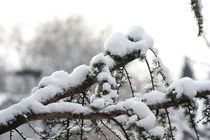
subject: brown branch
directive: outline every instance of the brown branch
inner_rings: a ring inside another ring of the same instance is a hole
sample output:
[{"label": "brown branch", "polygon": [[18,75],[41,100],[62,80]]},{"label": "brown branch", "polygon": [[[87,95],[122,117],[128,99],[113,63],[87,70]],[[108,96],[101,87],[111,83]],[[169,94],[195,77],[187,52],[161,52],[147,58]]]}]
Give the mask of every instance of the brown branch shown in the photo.
[{"label": "brown branch", "polygon": [[[148,106],[151,110],[155,110],[167,108],[172,107],[177,107],[185,103],[190,102],[190,100],[186,98],[180,98],[175,101],[169,101],[159,104],[148,105]],[[206,90],[204,91],[200,91],[196,93],[198,94],[194,97],[199,98],[204,98],[209,95],[210,95],[210,91]]]},{"label": "brown branch", "polygon": [[101,113],[95,112],[91,112],[87,114],[83,113],[77,114],[78,113],[66,112],[52,112],[42,113],[38,114],[32,113],[25,114],[26,117],[27,115],[27,119],[21,114],[17,116],[15,116],[15,119],[8,121],[7,124],[0,124],[0,134],[2,134],[16,128],[17,127],[25,123],[27,123],[27,120],[30,121],[39,120],[56,119],[64,118],[73,119],[78,119],[95,120],[108,119],[114,117],[116,117],[123,114],[126,114],[126,111],[120,110],[115,110],[117,111],[107,112],[99,112]]},{"label": "brown branch", "polygon": [[[56,119],[63,118],[74,119],[78,119],[95,120],[110,119],[121,115],[125,115],[127,114],[126,110],[113,110],[115,111],[105,112],[91,112],[87,114],[78,114],[70,112],[55,112],[38,114],[32,113],[24,114],[26,115],[28,120],[31,121],[37,120]],[[24,116],[20,114],[21,115],[15,116],[15,119],[8,121],[8,124],[0,124],[0,134],[2,134],[16,128],[17,127],[25,123],[27,123],[27,121]],[[152,110],[154,110],[163,109],[171,107],[176,107],[185,103],[190,102],[190,100],[185,98],[181,98],[174,101],[169,101],[159,104],[148,105],[148,107]],[[210,94],[210,91],[203,91],[197,93],[196,98],[203,98]]]}]

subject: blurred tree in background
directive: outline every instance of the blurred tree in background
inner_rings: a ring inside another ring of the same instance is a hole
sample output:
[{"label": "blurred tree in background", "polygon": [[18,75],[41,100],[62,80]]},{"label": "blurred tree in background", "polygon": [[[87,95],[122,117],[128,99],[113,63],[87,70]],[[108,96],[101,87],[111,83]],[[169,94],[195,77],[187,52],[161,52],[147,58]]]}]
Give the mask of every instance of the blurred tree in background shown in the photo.
[{"label": "blurred tree in background", "polygon": [[181,77],[189,77],[193,79],[194,79],[193,69],[192,69],[189,58],[187,57],[185,57],[184,60],[184,64],[182,68],[182,72]]},{"label": "blurred tree in background", "polygon": [[[100,46],[103,46],[104,39],[109,32],[108,28],[101,31],[92,30],[91,25],[88,25],[82,17],[78,16],[74,16],[63,20],[56,19],[42,24],[38,26],[34,36],[31,40],[27,41],[23,39],[21,27],[17,26],[13,28],[11,33],[8,35],[8,39],[9,47],[13,47],[18,53],[20,60],[21,69],[10,72],[9,73],[3,72],[4,68],[0,65],[1,69],[0,75],[3,75],[7,78],[2,78],[0,83],[1,91],[5,90],[12,93],[29,93],[33,86],[37,84],[41,75],[47,75],[57,70],[64,70],[70,72],[72,71],[74,67],[82,63],[87,64],[92,56],[101,50]],[[37,72],[42,74],[38,76],[33,74]],[[3,86],[4,84],[8,86]],[[21,86],[18,84],[21,83]]]},{"label": "blurred tree in background", "polygon": [[34,69],[40,69],[44,74],[48,74],[56,70],[61,70],[59,69],[65,70],[69,72],[76,66],[82,63],[87,63],[90,59],[90,57],[97,53],[100,49],[99,46],[103,46],[103,33],[95,35],[93,31],[85,22],[81,17],[71,17],[65,20],[59,20],[57,19],[52,22],[45,23],[38,28],[34,39],[27,43],[25,55],[23,60],[25,67],[30,67]]}]

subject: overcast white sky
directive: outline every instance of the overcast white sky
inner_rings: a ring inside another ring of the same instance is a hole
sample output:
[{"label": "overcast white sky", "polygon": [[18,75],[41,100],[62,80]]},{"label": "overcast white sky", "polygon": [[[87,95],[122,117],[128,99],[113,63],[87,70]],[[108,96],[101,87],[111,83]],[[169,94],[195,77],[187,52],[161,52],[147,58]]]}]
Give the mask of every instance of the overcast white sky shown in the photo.
[{"label": "overcast white sky", "polygon": [[[163,60],[173,75],[178,77],[184,54],[200,62],[206,63],[210,64],[210,49],[205,44],[202,38],[197,38],[197,28],[193,13],[191,11],[190,0],[0,0],[0,24],[7,29],[13,26],[18,25],[22,27],[25,32],[25,36],[29,37],[33,35],[33,30],[35,26],[46,21],[53,20],[53,18],[65,18],[69,16],[79,14],[83,16],[90,25],[94,25],[100,28],[109,25],[113,26],[113,30],[119,30],[124,31],[129,27],[133,25],[140,25],[155,39],[155,47],[159,49],[160,55]],[[210,16],[210,0],[202,0],[203,6],[204,6],[202,12],[205,19],[205,28],[208,38],[210,39]],[[205,72],[209,71],[210,68],[201,67],[198,63],[194,68],[199,71],[200,79],[204,78],[206,76]]]}]

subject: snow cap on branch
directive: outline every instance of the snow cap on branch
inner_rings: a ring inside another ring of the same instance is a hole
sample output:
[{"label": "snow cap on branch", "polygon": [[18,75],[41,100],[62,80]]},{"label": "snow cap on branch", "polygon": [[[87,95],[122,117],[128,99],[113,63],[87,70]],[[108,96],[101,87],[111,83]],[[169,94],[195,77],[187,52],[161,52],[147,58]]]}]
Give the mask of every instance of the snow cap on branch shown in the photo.
[{"label": "snow cap on branch", "polygon": [[90,62],[90,66],[93,66],[94,68],[94,65],[101,64],[103,64],[109,67],[110,68],[112,68],[115,64],[114,60],[108,55],[106,55],[103,53],[99,53],[99,54],[93,57]]},{"label": "snow cap on branch", "polygon": [[190,98],[192,98],[197,94],[196,85],[195,81],[188,77],[184,77],[186,78],[183,78],[172,83],[169,87],[169,91],[175,92],[176,93],[178,98],[182,96],[180,95],[184,95]]},{"label": "snow cap on branch", "polygon": [[127,109],[132,109],[137,116],[141,119],[136,121],[137,126],[143,127],[144,128],[148,130],[155,127],[156,123],[156,118],[155,116],[145,103],[138,101],[136,101],[132,99],[128,99],[123,103],[123,107]]},{"label": "snow cap on branch", "polygon": [[141,51],[141,53],[145,53],[147,50],[153,46],[153,39],[149,36],[146,33],[143,28],[137,26],[133,26],[135,27],[130,28],[126,34],[120,33],[122,32],[115,33],[110,36],[105,43],[105,50],[112,55],[114,55],[122,57],[132,52],[133,51]]}]

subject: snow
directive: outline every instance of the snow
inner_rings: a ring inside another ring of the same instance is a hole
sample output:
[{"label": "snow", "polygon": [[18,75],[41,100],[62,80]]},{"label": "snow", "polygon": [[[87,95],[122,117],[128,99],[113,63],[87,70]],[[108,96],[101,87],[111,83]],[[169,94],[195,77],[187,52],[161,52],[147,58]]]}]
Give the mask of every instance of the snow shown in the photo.
[{"label": "snow", "polygon": [[130,124],[134,123],[138,120],[138,116],[136,115],[132,115],[132,116],[128,118],[128,124]]},{"label": "snow", "polygon": [[[102,91],[106,90],[109,94],[104,95],[100,98],[93,98],[91,105],[93,107],[101,108],[112,105],[114,103],[114,99],[118,98],[117,90],[111,89],[116,85],[116,81],[112,76],[110,72],[110,68],[115,64],[113,60],[110,56],[101,53],[91,59],[90,65],[92,66],[81,65],[75,68],[71,74],[64,71],[60,71],[54,72],[51,76],[45,77],[41,80],[38,86],[32,90],[33,94],[7,110],[11,110],[11,111],[6,118],[1,116],[1,121],[9,120],[10,116],[14,116],[17,114],[24,114],[30,111],[32,111],[37,114],[41,113],[52,112],[64,112],[66,111],[74,113],[87,113],[91,111],[91,110],[76,103],[65,103],[67,102],[52,103],[47,105],[43,105],[42,102],[50,99],[68,89],[79,85],[84,82],[89,74],[93,74],[91,67],[98,63],[103,63],[104,65],[103,69],[97,76],[97,81],[102,84]],[[123,56],[134,51],[139,50],[144,52],[153,45],[153,40],[145,33],[143,29],[138,27],[134,27],[129,30],[127,34],[118,33],[113,35],[107,43],[107,47],[106,51],[110,51],[111,55],[116,55]],[[155,124],[155,119],[154,115],[144,103],[138,101],[132,100],[126,100],[123,104],[123,108],[131,109],[142,119],[137,121],[137,125],[142,126],[146,128],[152,128]],[[148,123],[148,119],[150,119],[150,123]],[[128,40],[132,38],[132,41]],[[116,46],[113,49],[112,46]],[[119,106],[116,108],[119,109]]]},{"label": "snow", "polygon": [[79,85],[85,80],[87,76],[91,71],[89,66],[81,65],[74,69],[70,76],[67,72],[61,71],[54,72],[51,76],[45,77],[40,81],[39,86],[33,89],[31,95],[23,100],[17,104],[10,107],[4,110],[1,110],[0,117],[0,123],[5,124],[16,116],[20,114],[26,114],[32,111],[35,113],[42,113],[47,112],[47,113],[51,112],[68,111],[75,113],[79,112],[80,113],[86,113],[90,111],[86,108],[85,108],[80,105],[76,105],[72,103],[68,104],[64,103],[53,103],[46,106],[45,106],[41,103],[44,102],[49,99],[54,97],[58,94],[63,93],[63,91],[71,87],[73,87]]},{"label": "snow", "polygon": [[44,113],[63,112],[70,112],[76,114],[82,114],[80,113],[87,114],[91,112],[90,108],[84,107],[80,104],[74,103],[65,102],[53,103],[46,105],[46,106],[37,101],[33,96],[29,96],[29,97],[24,99],[20,102],[6,109],[0,111],[0,124],[5,124],[9,121],[15,118],[15,116],[19,115],[20,114],[26,114],[32,111],[33,113],[37,114]]},{"label": "snow", "polygon": [[210,91],[210,81],[194,81],[196,85],[196,90],[199,92],[203,91],[208,90]]},{"label": "snow", "polygon": [[78,126],[74,126],[76,127],[72,127],[70,130],[70,133],[75,134],[80,132],[81,128]]},{"label": "snow", "polygon": [[[110,70],[115,64],[114,60],[108,55],[109,54],[122,57],[135,51],[140,51],[145,54],[147,50],[153,46],[153,39],[149,37],[141,27],[132,27],[126,34],[120,33],[116,33],[110,36],[105,45],[105,49],[107,54],[101,53],[93,57],[90,63],[90,66],[82,65],[75,68],[71,74],[61,70],[53,73],[49,76],[42,79],[38,85],[39,86],[32,89],[32,94],[18,103],[6,109],[0,111],[0,124],[7,124],[18,115],[25,115],[28,113],[40,114],[53,113],[63,113],[68,112],[74,114],[89,114],[96,108],[99,113],[107,113],[115,111],[130,112],[129,116],[125,114],[114,118],[121,123],[128,125],[135,124],[140,127],[144,128],[154,135],[162,138],[164,135],[164,129],[157,126],[156,118],[152,111],[149,109],[148,105],[160,104],[168,101],[171,99],[166,98],[168,93],[175,93],[178,99],[184,95],[191,99],[196,96],[197,92],[201,91],[210,90],[210,81],[195,81],[192,79],[186,77],[175,81],[169,86],[166,93],[156,90],[146,94],[134,93],[135,97],[116,103],[118,97],[117,90],[115,90],[117,83]],[[82,106],[81,104],[70,102],[61,102],[51,103],[47,105],[43,105],[42,103],[64,92],[72,87],[76,87],[82,84],[90,75],[96,76],[98,90],[101,89],[90,96],[90,106]],[[168,71],[164,66],[158,56],[153,62],[161,65],[160,69],[157,69],[157,72],[161,72],[165,74],[167,81],[170,85],[171,81]],[[80,127],[76,126],[70,129],[73,134],[80,130]],[[103,64],[100,72],[96,66],[98,64]],[[0,105],[6,99],[3,96],[0,101]],[[87,131],[91,129],[87,129]]]},{"label": "snow", "polygon": [[121,115],[119,116],[114,118],[120,123],[123,124],[128,121],[129,117],[126,115]]},{"label": "snow", "polygon": [[32,94],[36,92],[39,88],[38,85],[37,87],[33,87],[31,91]]},{"label": "snow", "polygon": [[183,77],[185,78],[182,78],[178,80],[177,80],[170,85],[168,89],[169,91],[167,92],[172,92],[177,93],[177,97],[181,97],[182,94],[190,98],[192,98],[196,96],[198,91],[199,92],[206,91],[206,90],[210,91],[210,81],[196,81],[188,77]]},{"label": "snow", "polygon": [[143,28],[138,26],[134,26],[129,29],[128,30],[126,34],[129,38],[133,40],[133,42],[137,42],[143,39],[143,37],[145,34],[145,32]]},{"label": "snow", "polygon": [[113,59],[108,55],[105,56],[106,64],[110,69],[114,67],[115,63]]},{"label": "snow", "polygon": [[[134,100],[136,99],[135,97],[133,101],[132,97],[131,99],[126,99],[128,100],[118,102],[116,105],[111,105],[102,109],[100,112],[108,112],[117,110],[121,110],[123,111],[128,110],[132,110],[134,113],[135,114],[128,118],[127,118],[123,116],[119,117],[115,117],[120,120],[121,124],[123,121],[127,121],[123,123],[129,123],[127,124],[134,123],[138,126],[141,127],[142,127],[148,130],[149,130],[155,127],[156,125],[156,118],[152,111],[149,109],[147,105],[139,100],[139,101]],[[139,120],[137,119],[140,118]]]},{"label": "snow", "polygon": [[109,52],[110,52],[111,55],[116,55],[121,56],[121,57],[126,55],[128,50],[126,49],[131,48],[132,45],[133,47],[133,43],[129,41],[123,33],[115,33],[111,35],[105,43],[105,50]]},{"label": "snow", "polygon": [[180,98],[182,94],[190,98],[193,98],[197,93],[196,86],[197,88],[195,81],[190,78],[186,77],[181,79],[180,79],[172,83],[169,87],[169,91],[171,91],[177,94],[177,97]]},{"label": "snow", "polygon": [[[161,72],[165,78],[166,82],[169,84],[171,84],[173,80],[172,79],[171,74],[169,72],[168,68],[163,64],[161,59],[159,57],[155,57],[153,60],[153,63],[160,66],[159,68],[154,71],[154,75],[157,75],[159,71],[160,72]],[[154,49],[153,50],[154,52]]]},{"label": "snow", "polygon": [[[116,81],[114,77],[112,75],[110,71],[110,69],[113,65],[113,63],[112,61],[110,66],[109,60],[110,62],[112,59],[108,57],[104,57],[106,56],[102,53],[99,54],[92,58],[90,65],[91,63],[92,67],[96,67],[97,71],[96,71],[98,74],[96,78],[97,78],[98,85],[97,86],[95,92],[90,98],[91,103],[90,106],[95,109],[101,109],[107,106],[114,104],[116,98],[117,100],[118,96],[116,89],[115,91],[114,88],[115,86],[116,88]],[[97,69],[97,64],[101,66],[100,70]]]},{"label": "snow", "polygon": [[[137,48],[139,47],[138,45],[140,45],[140,47],[139,50],[140,48],[142,52],[145,53],[148,49],[153,47],[153,43],[154,43],[153,39],[149,36],[148,36],[142,27],[136,26],[131,27],[127,32],[126,35],[128,38],[133,40],[133,42],[138,42]],[[141,41],[141,44],[140,43]]]},{"label": "snow", "polygon": [[[70,112],[74,114],[87,114],[91,112],[91,110],[87,107],[81,106],[83,105],[76,103],[64,102],[60,102],[58,103],[52,103],[48,105],[45,106],[45,108],[46,108],[48,112]],[[37,113],[39,113],[38,111]]]},{"label": "snow", "polygon": [[42,79],[38,85],[38,87],[33,88],[32,91],[33,94],[31,95],[33,96],[40,102],[44,102],[44,101],[49,99],[53,97],[59,93],[61,93],[66,90],[67,90],[72,87],[74,87],[82,84],[82,83],[88,77],[86,76],[92,72],[89,66],[83,65],[79,65],[81,66],[76,67],[71,74],[68,74],[67,72],[60,70],[62,71],[57,71],[52,74],[50,76],[42,78]]},{"label": "snow", "polygon": [[40,133],[44,131],[42,128],[38,127],[34,127],[34,129],[37,130],[35,131]]},{"label": "snow", "polygon": [[45,77],[44,76],[40,82],[39,81],[38,87],[34,87],[31,92],[33,97],[40,102],[43,102],[57,95],[57,94],[67,90],[72,87],[75,87],[82,84],[86,79],[88,75],[88,74],[92,74],[92,72],[90,68],[90,66],[83,65],[79,65],[81,66],[76,67],[71,74],[68,74],[67,72],[60,70],[62,71],[57,71],[53,73],[49,76]]},{"label": "snow", "polygon": [[115,64],[114,60],[108,55],[106,55],[103,53],[99,53],[99,54],[93,57],[90,62],[90,66],[92,66],[92,67],[96,64],[97,64],[101,63],[106,65],[107,67],[112,68]]},{"label": "snow", "polygon": [[91,59],[90,64],[90,66],[92,66],[99,63],[107,64],[107,61],[106,61],[104,53],[100,53],[96,55]]},{"label": "snow", "polygon": [[33,99],[34,98],[36,100],[40,102],[44,102],[49,99],[53,97],[59,93],[62,93],[63,91],[64,90],[60,88],[60,87],[52,85],[49,85],[43,88],[38,89],[36,92],[31,95]]},{"label": "snow", "polygon": [[[71,87],[74,87],[81,84],[87,78],[88,77],[86,76],[92,72],[90,68],[90,66],[83,65],[79,65],[81,66],[76,67],[71,74],[69,74],[66,72],[62,70],[61,71],[57,71],[51,74],[51,76],[46,77],[42,78],[42,79],[39,84],[39,88],[40,88],[51,85],[58,87],[62,89],[67,89]],[[32,94],[33,93],[37,91],[37,88],[36,88],[32,90]]]},{"label": "snow", "polygon": [[69,74],[67,72],[60,70],[62,71],[57,71],[51,74],[51,76],[45,77],[43,78],[39,84],[39,87],[44,87],[48,85],[52,85],[62,88],[60,89],[65,89],[69,88],[69,87],[71,80]]},{"label": "snow", "polygon": [[112,85],[116,85],[116,83],[115,79],[110,75],[111,74],[106,72],[102,72],[98,74],[97,79],[99,82],[106,81],[110,84]]},{"label": "snow", "polygon": [[153,39],[146,34],[144,30],[140,27],[135,26],[128,30],[127,34],[124,34],[120,32],[117,33],[113,33],[106,41],[104,46],[106,51],[112,55],[114,55],[122,57],[126,55],[135,51],[141,50],[141,53],[146,53],[147,50],[153,46]]},{"label": "snow", "polygon": [[118,96],[118,95],[116,90],[112,90],[108,93],[110,94],[103,95],[100,97],[96,97],[95,94],[92,95],[90,99],[91,103],[90,106],[94,108],[101,109],[107,106],[109,106],[115,102],[113,100],[119,97]]},{"label": "snow", "polygon": [[140,96],[140,100],[141,98],[143,102],[144,101],[147,105],[157,104],[162,103],[167,101],[166,95],[168,94],[158,91],[154,90],[156,91],[153,91],[149,93],[144,94]]},{"label": "snow", "polygon": [[60,102],[58,103],[52,103],[45,106],[41,105],[43,104],[37,105],[39,104],[34,104],[34,106],[32,108],[33,112],[39,114],[39,113],[43,113],[47,112],[48,113],[59,112],[63,113],[61,112],[69,112],[75,114],[87,114],[91,112],[91,110],[87,107],[81,106],[83,105],[76,103],[64,102]]},{"label": "snow", "polygon": [[90,70],[90,66],[83,65],[79,65],[81,66],[76,67],[73,71],[69,76],[71,80],[70,81],[70,87],[68,88],[73,87],[74,87],[81,84],[81,83],[85,81],[88,75],[88,74],[92,73],[91,68]]},{"label": "snow", "polygon": [[146,104],[140,101],[136,101],[131,99],[128,99],[123,103],[123,107],[127,109],[132,109],[137,116],[141,119],[137,121],[136,122],[137,125],[146,129],[150,129],[155,127],[156,123],[156,119],[155,116],[147,106]]},{"label": "snow", "polygon": [[103,83],[102,88],[104,90],[110,92],[111,90],[111,85],[108,83]]},{"label": "snow", "polygon": [[98,109],[104,108],[105,106],[105,100],[102,98],[98,98],[94,100],[93,100],[91,104],[90,103],[91,107]]},{"label": "snow", "polygon": [[31,111],[32,109],[33,113],[37,114],[48,113],[56,113],[61,112],[59,113],[69,112],[75,114],[87,114],[91,112],[91,110],[89,108],[85,107],[84,108],[81,104],[73,103],[66,102],[52,103],[45,106],[38,102],[34,102],[31,106]]},{"label": "snow", "polygon": [[112,90],[109,94],[101,96],[103,97],[101,98],[104,98],[107,103],[105,104],[113,104],[114,103],[114,99],[116,99],[120,96],[118,95],[116,90]]},{"label": "snow", "polygon": [[163,138],[164,136],[164,131],[163,127],[156,126],[156,127],[149,130],[148,132],[151,134],[160,138]]},{"label": "snow", "polygon": [[117,90],[111,90],[109,94],[103,96],[104,99],[111,99],[118,98],[119,95],[117,94]]}]

